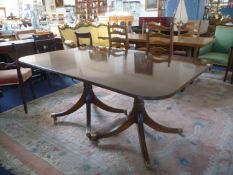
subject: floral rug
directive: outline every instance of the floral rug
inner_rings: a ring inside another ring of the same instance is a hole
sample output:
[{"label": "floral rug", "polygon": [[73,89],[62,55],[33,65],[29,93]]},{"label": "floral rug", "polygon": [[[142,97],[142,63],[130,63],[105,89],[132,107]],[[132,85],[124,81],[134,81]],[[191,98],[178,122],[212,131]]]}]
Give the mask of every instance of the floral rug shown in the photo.
[{"label": "floral rug", "polygon": [[[147,113],[155,120],[163,125],[183,128],[184,132],[184,137],[174,134],[168,134],[157,132],[146,126],[145,131],[147,145],[152,167],[151,169],[145,168],[139,145],[136,125],[134,125],[119,135],[101,140],[97,143],[92,142],[86,137],[85,130],[85,107],[68,116],[59,118],[59,124],[54,126],[50,114],[57,111],[63,111],[73,104],[79,98],[82,91],[82,84],[75,85],[41,98],[35,100],[29,103],[29,114],[24,114],[22,107],[18,107],[6,112],[0,114],[0,130],[12,138],[25,148],[42,159],[46,161],[65,175],[113,175],[124,174],[147,175],[151,174],[166,175],[233,175],[233,86],[220,80],[215,79],[205,74],[197,79],[183,91],[168,99],[157,101],[145,101]],[[95,87],[94,92],[102,101],[115,107],[124,108],[130,111],[134,99],[101,88]],[[92,129],[96,130],[108,127],[115,120],[125,119],[124,114],[115,114],[107,112],[93,106],[92,109]],[[0,158],[0,163],[14,170],[15,174],[35,174],[29,167],[25,167],[12,157],[8,155],[4,149],[0,146],[0,155],[5,155],[4,158]]]}]

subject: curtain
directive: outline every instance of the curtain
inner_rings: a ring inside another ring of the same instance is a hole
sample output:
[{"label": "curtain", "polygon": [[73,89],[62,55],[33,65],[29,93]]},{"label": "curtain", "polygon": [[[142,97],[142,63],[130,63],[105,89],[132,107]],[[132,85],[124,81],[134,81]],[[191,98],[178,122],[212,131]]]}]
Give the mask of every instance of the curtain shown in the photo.
[{"label": "curtain", "polygon": [[[203,0],[185,0],[185,3],[189,20],[203,19],[204,11],[205,1]],[[179,0],[168,0],[167,5],[166,12],[166,16],[174,16],[176,10],[179,3]]]}]

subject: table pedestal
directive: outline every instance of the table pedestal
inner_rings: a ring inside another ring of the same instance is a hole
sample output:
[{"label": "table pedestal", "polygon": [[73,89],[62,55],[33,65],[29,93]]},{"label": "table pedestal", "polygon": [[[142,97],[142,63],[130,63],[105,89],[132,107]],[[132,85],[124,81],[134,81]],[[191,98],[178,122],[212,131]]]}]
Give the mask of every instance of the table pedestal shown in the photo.
[{"label": "table pedestal", "polygon": [[114,129],[109,131],[108,133],[101,133],[95,132],[97,133],[91,133],[91,135],[87,135],[91,140],[96,141],[99,139],[104,138],[110,137],[120,133],[128,128],[133,124],[136,123],[137,125],[138,131],[138,135],[142,154],[145,162],[146,167],[150,167],[150,161],[149,157],[145,140],[144,127],[144,123],[150,127],[157,131],[168,133],[177,133],[181,135],[183,131],[181,128],[171,128],[161,125],[150,118],[145,109],[144,102],[144,100],[137,97],[135,97],[134,100],[134,104],[132,109],[128,117],[127,121],[123,122],[121,125]]},{"label": "table pedestal", "polygon": [[92,103],[98,107],[104,110],[115,113],[125,113],[125,115],[127,115],[127,111],[126,110],[114,108],[109,106],[105,104],[96,97],[93,91],[92,86],[90,83],[84,82],[84,89],[82,94],[79,100],[69,109],[63,112],[57,113],[52,113],[51,116],[54,120],[54,124],[56,124],[57,120],[57,117],[59,117],[67,115],[72,113],[79,109],[85,104],[86,104],[87,130],[87,135],[91,135],[89,134],[91,131],[91,105]]}]

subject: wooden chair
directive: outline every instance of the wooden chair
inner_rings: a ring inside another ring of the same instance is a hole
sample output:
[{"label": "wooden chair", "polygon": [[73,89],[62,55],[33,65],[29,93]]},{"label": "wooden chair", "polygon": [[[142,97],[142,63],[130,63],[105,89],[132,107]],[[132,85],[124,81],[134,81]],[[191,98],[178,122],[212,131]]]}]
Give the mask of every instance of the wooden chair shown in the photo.
[{"label": "wooden chair", "polygon": [[109,44],[109,49],[116,48],[122,48],[120,49],[124,48],[125,51],[127,51],[129,47],[128,34],[128,27],[126,25],[122,26],[115,24],[110,25],[108,22],[108,28]]},{"label": "wooden chair", "polygon": [[[227,77],[228,71],[232,70],[233,64],[232,66],[233,54],[233,34],[232,36],[233,31],[233,27],[225,26],[217,26],[215,32],[215,40],[211,43],[200,49],[198,58],[202,60],[206,60],[211,63],[217,66],[225,67],[226,69],[225,78],[224,76],[224,81],[226,81]],[[233,83],[233,76],[231,79],[231,83]]]},{"label": "wooden chair", "polygon": [[158,24],[159,23],[148,23],[148,32],[146,32],[147,37],[146,48],[146,54],[152,54],[155,62],[162,62],[166,61],[170,65],[171,59],[172,61],[173,51],[173,23],[168,27],[163,26]]},{"label": "wooden chair", "polygon": [[[44,34],[33,34],[32,37],[33,35],[35,45],[36,53],[42,53],[54,51],[56,50],[56,42],[53,33],[46,33]],[[48,81],[49,86],[51,86],[50,80],[49,78],[49,74],[43,71],[37,69],[33,69],[35,77],[36,76],[45,77]]]},{"label": "wooden chair", "polygon": [[20,65],[18,59],[20,57],[19,53],[21,49],[17,45],[13,44],[12,47],[14,47],[15,53],[16,53],[15,58],[15,62],[11,63],[8,63],[0,62],[0,86],[19,85],[21,98],[22,98],[23,105],[25,113],[28,113],[27,105],[26,100],[24,88],[24,83],[27,81],[29,81],[33,98],[35,98],[35,96],[31,81],[32,73],[32,72],[31,68],[20,68]]},{"label": "wooden chair", "polygon": [[85,48],[87,45],[85,41],[83,41],[81,43],[81,39],[88,39],[89,41],[89,46],[93,47],[91,46],[93,46],[92,36],[90,32],[75,32],[75,33],[77,40],[77,47],[79,47],[79,48],[84,46]]},{"label": "wooden chair", "polygon": [[44,34],[34,34],[32,35],[35,43],[36,52],[38,53],[42,53],[46,52],[55,51],[56,49],[56,43],[53,33],[48,33]]}]

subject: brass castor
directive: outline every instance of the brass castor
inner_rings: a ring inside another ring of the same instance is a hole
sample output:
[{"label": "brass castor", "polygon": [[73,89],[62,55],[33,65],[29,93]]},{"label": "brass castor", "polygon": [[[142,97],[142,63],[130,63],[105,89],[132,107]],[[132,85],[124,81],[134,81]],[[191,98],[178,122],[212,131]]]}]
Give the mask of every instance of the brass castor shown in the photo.
[{"label": "brass castor", "polygon": [[54,125],[58,124],[57,123],[57,118],[55,114],[53,113],[52,112],[51,117],[52,117],[54,121]]},{"label": "brass castor", "polygon": [[87,132],[86,135],[91,141],[96,141],[94,142],[98,141],[98,139],[96,133],[92,132]]}]

